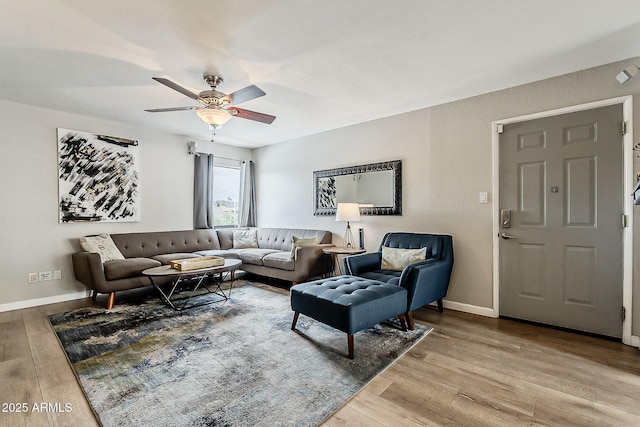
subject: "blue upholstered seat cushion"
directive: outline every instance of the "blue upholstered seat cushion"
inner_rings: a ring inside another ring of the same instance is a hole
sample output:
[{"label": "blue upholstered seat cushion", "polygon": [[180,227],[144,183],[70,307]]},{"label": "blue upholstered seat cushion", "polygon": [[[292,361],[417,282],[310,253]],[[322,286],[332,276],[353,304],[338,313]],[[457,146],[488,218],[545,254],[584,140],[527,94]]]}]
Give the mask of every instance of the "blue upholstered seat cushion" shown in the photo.
[{"label": "blue upholstered seat cushion", "polygon": [[384,270],[375,270],[377,271],[365,272],[359,276],[367,279],[374,280],[397,286],[399,282],[402,271]]},{"label": "blue upholstered seat cushion", "polygon": [[407,306],[407,292],[404,288],[374,280],[351,276],[339,276],[328,279],[322,279],[293,286],[291,290],[291,304],[292,310],[301,313],[344,332],[351,334],[405,313]]}]

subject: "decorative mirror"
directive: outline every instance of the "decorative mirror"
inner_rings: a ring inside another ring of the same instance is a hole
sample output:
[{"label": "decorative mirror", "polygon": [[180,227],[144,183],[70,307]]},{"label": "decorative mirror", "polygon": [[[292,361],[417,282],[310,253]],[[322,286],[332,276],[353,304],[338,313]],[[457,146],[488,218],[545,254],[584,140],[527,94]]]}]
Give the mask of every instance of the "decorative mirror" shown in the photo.
[{"label": "decorative mirror", "polygon": [[402,211],[401,198],[402,189],[401,160],[384,162],[318,171],[314,171],[314,215],[335,215],[337,203],[348,202],[359,203],[361,215],[401,215]]}]

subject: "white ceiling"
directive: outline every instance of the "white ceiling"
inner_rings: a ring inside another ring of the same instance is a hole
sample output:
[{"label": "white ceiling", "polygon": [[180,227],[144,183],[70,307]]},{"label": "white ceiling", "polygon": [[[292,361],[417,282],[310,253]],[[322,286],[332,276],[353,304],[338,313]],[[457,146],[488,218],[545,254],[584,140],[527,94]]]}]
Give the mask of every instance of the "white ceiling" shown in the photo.
[{"label": "white ceiling", "polygon": [[640,0],[212,0],[0,0],[0,99],[142,126],[204,140],[212,138],[208,126],[191,111],[148,114],[144,109],[196,105],[195,101],[152,80],[153,76],[166,77],[197,93],[209,88],[202,79],[203,72],[218,73],[226,81],[217,89],[228,94],[253,83],[268,93],[239,107],[278,116],[271,126],[235,117],[216,133],[216,142],[253,148],[535,81],[640,55]]}]

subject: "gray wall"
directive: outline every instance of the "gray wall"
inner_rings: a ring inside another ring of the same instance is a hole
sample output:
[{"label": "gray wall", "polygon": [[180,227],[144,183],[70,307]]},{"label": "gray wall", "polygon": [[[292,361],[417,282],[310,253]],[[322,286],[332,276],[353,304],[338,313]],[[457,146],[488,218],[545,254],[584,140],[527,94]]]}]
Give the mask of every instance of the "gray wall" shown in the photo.
[{"label": "gray wall", "polygon": [[[640,90],[640,79],[631,80],[625,85],[619,85],[615,79],[617,73],[638,60],[629,60],[421,110],[310,136],[253,151],[257,170],[259,224],[265,226],[289,226],[327,229],[335,232],[334,241],[340,243],[345,224],[335,222],[333,217],[313,217],[313,171],[397,159],[403,160],[403,216],[363,216],[361,222],[352,224],[353,229],[364,227],[367,251],[375,250],[383,234],[388,231],[413,231],[449,233],[454,236],[456,263],[448,297],[449,306],[487,314],[493,306],[492,179],[492,122],[498,120],[632,94],[637,95]],[[640,272],[636,271],[634,285],[634,335],[640,334]],[[639,124],[640,100],[634,99],[634,121]],[[478,204],[479,192],[489,192],[489,204]],[[635,159],[635,170],[640,170],[640,162]],[[640,253],[636,243],[636,259]],[[636,224],[640,219],[640,214],[635,217]]]}]

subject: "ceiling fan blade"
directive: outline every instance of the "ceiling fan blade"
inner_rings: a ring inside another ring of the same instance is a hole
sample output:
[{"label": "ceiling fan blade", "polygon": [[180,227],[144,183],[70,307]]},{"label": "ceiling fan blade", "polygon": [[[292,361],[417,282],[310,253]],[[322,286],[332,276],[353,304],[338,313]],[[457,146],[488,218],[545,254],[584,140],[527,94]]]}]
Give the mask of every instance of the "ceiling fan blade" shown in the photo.
[{"label": "ceiling fan blade", "polygon": [[248,101],[265,95],[266,93],[256,86],[255,85],[251,85],[230,94],[229,94],[222,98],[222,99],[227,101],[233,105]]},{"label": "ceiling fan blade", "polygon": [[187,96],[195,100],[198,100],[198,95],[179,85],[165,78],[157,77],[153,77],[153,81],[154,80]]},{"label": "ceiling fan blade", "polygon": [[235,117],[261,122],[266,124],[270,124],[274,121],[276,117],[271,115],[266,114],[252,111],[239,108],[235,107],[227,110],[236,116]]},{"label": "ceiling fan blade", "polygon": [[193,106],[189,106],[187,107],[175,107],[165,108],[151,109],[147,109],[144,111],[151,112],[165,112],[176,111],[191,110],[198,109],[201,107]]}]

